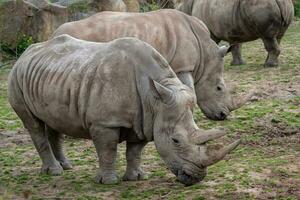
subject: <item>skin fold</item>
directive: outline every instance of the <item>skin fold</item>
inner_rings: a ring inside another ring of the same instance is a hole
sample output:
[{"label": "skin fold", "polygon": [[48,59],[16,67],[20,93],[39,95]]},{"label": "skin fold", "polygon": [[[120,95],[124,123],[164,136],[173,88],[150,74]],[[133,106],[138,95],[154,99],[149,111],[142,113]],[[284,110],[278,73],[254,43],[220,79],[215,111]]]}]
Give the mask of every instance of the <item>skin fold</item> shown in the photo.
[{"label": "skin fold", "polygon": [[70,169],[72,165],[64,154],[62,146],[63,140],[62,133],[73,137],[92,139],[98,155],[100,168],[95,179],[97,183],[110,184],[118,182],[118,177],[115,171],[115,164],[118,143],[126,141],[126,153],[127,167],[123,180],[140,180],[144,178],[144,173],[140,167],[141,151],[148,141],[153,141],[160,155],[168,167],[177,177],[179,181],[186,185],[190,185],[200,181],[206,176],[206,167],[219,161],[228,153],[238,146],[239,140],[219,150],[208,149],[205,143],[225,135],[225,130],[209,130],[205,131],[198,128],[193,119],[192,111],[196,103],[196,99],[193,89],[181,83],[166,61],[153,47],[135,38],[128,38],[118,39],[108,43],[96,43],[79,40],[67,35],[62,35],[46,42],[32,45],[26,50],[18,60],[11,71],[8,82],[8,90],[9,102],[28,130],[42,162],[41,172],[56,175],[62,174],[63,169]]}]

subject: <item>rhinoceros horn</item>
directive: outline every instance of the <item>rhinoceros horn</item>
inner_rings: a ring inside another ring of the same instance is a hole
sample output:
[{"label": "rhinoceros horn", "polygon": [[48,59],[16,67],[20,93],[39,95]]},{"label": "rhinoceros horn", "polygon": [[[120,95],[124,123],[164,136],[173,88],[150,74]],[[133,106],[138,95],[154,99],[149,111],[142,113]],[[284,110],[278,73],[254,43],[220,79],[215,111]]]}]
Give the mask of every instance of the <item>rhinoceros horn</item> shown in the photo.
[{"label": "rhinoceros horn", "polygon": [[222,149],[215,151],[210,150],[206,150],[206,156],[204,158],[200,158],[200,161],[203,166],[209,166],[214,164],[220,161],[221,160],[229,153],[233,150],[240,144],[241,140],[239,139],[227,146],[222,148]]},{"label": "rhinoceros horn", "polygon": [[250,93],[243,97],[241,97],[236,100],[232,100],[232,104],[233,105],[229,106],[229,110],[232,111],[237,109],[241,107],[249,101],[256,93],[255,91],[251,91]]},{"label": "rhinoceros horn", "polygon": [[229,153],[233,150],[240,144],[240,140],[237,140],[229,145],[221,149],[216,151],[208,150],[206,146],[200,144],[204,144],[205,142],[219,138],[225,135],[226,131],[222,129],[214,129],[205,131],[200,129],[193,133],[192,139],[195,144],[200,145],[200,153],[201,155],[200,160],[200,164],[203,166],[209,166],[214,164],[221,160]]},{"label": "rhinoceros horn", "polygon": [[229,46],[223,46],[219,47],[219,54],[222,56],[220,57],[225,57],[228,53],[232,51],[233,45]]},{"label": "rhinoceros horn", "polygon": [[167,88],[161,84],[153,80],[152,83],[159,97],[163,102],[167,104],[172,104],[170,103],[174,102],[175,98],[173,91]]}]

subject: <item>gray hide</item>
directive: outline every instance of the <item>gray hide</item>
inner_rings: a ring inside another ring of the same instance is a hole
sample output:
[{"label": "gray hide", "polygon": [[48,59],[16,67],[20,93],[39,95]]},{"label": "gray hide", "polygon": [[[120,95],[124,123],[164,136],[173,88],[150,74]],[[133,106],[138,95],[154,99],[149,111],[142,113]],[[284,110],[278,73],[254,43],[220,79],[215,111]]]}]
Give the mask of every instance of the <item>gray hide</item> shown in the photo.
[{"label": "gray hide", "polygon": [[117,183],[118,179],[114,167],[117,151],[117,144],[125,140],[127,144],[126,156],[127,162],[127,168],[123,180],[143,180],[144,174],[140,167],[140,160],[141,152],[146,143],[153,140],[159,153],[167,165],[182,183],[189,185],[202,180],[206,174],[206,167],[217,162],[238,145],[239,140],[218,151],[212,151],[206,148],[205,142],[223,136],[226,132],[219,130],[204,131],[198,129],[193,119],[192,110],[195,106],[196,98],[192,89],[181,83],[163,57],[153,48],[147,44],[137,39],[129,38],[115,40],[109,43],[97,43],[78,40],[67,35],[63,35],[46,42],[32,45],[23,53],[14,66],[9,77],[9,102],[18,115],[29,132],[36,148],[42,160],[42,172],[57,175],[61,174],[64,168],[69,170],[72,166],[62,151],[63,133],[78,138],[88,138],[92,139],[96,148],[99,160],[100,170],[96,178],[97,182],[107,184]]},{"label": "gray hide", "polygon": [[167,9],[145,13],[102,12],[83,20],[67,23],[62,25],[55,31],[54,36],[64,34],[68,34],[74,37],[88,41],[103,42],[107,42],[117,38],[128,37],[136,37],[154,47],[168,62],[183,83],[190,86],[195,85],[195,90],[198,104],[201,109],[208,118],[216,120],[224,120],[231,111],[241,106],[247,99],[237,100],[233,102],[223,79],[223,70],[224,66],[223,59],[227,52],[227,48],[220,49],[217,45],[210,37],[208,29],[201,21],[196,18],[175,10]]},{"label": "gray hide", "polygon": [[232,64],[237,65],[244,64],[241,55],[241,45],[239,43],[252,41],[261,38],[268,53],[268,56],[265,63],[266,67],[278,66],[278,57],[280,53],[279,45],[282,37],[293,19],[294,11],[292,0],[173,0],[176,8],[181,11],[202,20],[207,26],[211,32],[213,39],[217,42],[224,40],[234,45],[232,51],[233,59]]}]

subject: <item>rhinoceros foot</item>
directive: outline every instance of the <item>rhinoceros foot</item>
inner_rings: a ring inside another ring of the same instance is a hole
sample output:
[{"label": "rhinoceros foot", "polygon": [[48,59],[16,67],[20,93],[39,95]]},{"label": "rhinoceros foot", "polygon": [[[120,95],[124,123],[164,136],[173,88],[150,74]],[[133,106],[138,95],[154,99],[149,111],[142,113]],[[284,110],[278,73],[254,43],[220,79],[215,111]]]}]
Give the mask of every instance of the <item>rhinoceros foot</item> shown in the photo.
[{"label": "rhinoceros foot", "polygon": [[51,165],[44,165],[44,163],[41,169],[41,173],[43,174],[47,174],[56,176],[57,175],[61,175],[63,172],[63,170],[62,166],[58,163],[54,165],[49,166]]},{"label": "rhinoceros foot", "polygon": [[105,184],[115,184],[119,182],[119,179],[116,173],[114,172],[100,172],[100,173],[96,175],[95,180],[96,183]]},{"label": "rhinoceros foot", "polygon": [[64,170],[69,170],[73,168],[71,162],[67,160],[60,162],[60,164]]},{"label": "rhinoceros foot", "polygon": [[247,63],[242,59],[234,59],[236,60],[232,60],[231,64],[232,66],[243,65]]},{"label": "rhinoceros foot", "polygon": [[265,67],[277,67],[278,66],[278,62],[269,61],[265,63],[264,66]]},{"label": "rhinoceros foot", "polygon": [[132,170],[127,170],[124,175],[123,178],[124,181],[135,181],[147,179],[147,178],[143,170],[139,169],[136,169]]}]

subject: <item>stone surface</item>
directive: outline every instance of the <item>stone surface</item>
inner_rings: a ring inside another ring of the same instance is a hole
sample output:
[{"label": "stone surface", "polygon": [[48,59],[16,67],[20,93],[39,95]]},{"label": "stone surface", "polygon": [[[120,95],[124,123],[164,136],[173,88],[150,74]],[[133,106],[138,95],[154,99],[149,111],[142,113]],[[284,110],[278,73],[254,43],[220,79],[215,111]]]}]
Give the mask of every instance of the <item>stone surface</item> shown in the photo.
[{"label": "stone surface", "polygon": [[58,26],[67,21],[67,10],[65,7],[55,4],[50,3],[46,0],[11,0],[0,3],[0,42],[8,45],[13,48],[15,47],[20,39],[24,35],[32,37],[34,41],[42,41],[47,40],[52,33]]},{"label": "stone surface", "polygon": [[110,10],[113,11],[120,11],[139,12],[139,4],[138,0],[64,0],[52,0],[50,4],[48,0],[2,0],[0,3],[0,43],[5,44],[14,49],[22,37],[32,37],[34,42],[38,42],[47,40],[58,26],[68,21],[73,21],[85,18],[98,12]]}]

